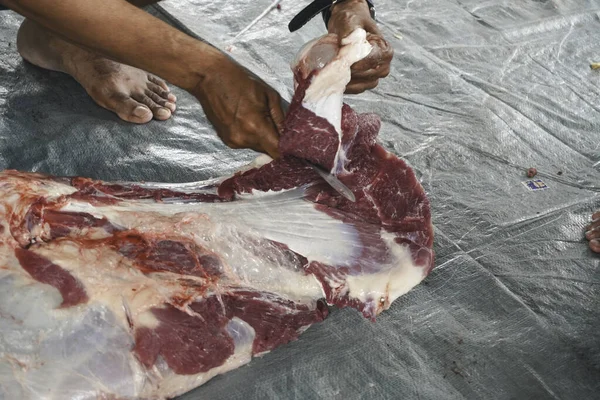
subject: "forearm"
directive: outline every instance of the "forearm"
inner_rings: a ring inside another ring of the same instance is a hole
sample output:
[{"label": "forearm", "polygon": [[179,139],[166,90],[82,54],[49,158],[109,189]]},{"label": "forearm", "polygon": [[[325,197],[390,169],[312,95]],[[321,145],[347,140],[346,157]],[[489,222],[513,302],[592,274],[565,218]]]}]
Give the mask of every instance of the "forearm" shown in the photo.
[{"label": "forearm", "polygon": [[93,0],[3,0],[4,4],[15,11],[74,43],[85,47],[113,60],[139,68],[161,77],[182,88],[190,90],[199,85],[207,72],[215,69],[214,64],[224,57],[219,51],[208,45],[190,37],[123,0],[104,0],[100,2]]}]

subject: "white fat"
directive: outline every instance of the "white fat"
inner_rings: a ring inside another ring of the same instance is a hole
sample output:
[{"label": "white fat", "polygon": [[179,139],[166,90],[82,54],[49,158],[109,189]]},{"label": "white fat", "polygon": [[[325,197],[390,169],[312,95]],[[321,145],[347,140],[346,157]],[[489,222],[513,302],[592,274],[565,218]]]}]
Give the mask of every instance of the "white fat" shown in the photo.
[{"label": "white fat", "polygon": [[152,312],[148,312],[141,314],[136,320],[136,326],[138,327],[142,327],[150,329],[154,329],[158,327],[160,323],[157,318],[156,318]]},{"label": "white fat", "polygon": [[[299,200],[299,189],[283,192],[256,192],[240,201],[229,203],[203,203],[172,205],[146,204],[136,204],[135,212],[126,206],[95,207],[85,203],[86,211],[98,216],[107,216],[111,221],[145,231],[144,225],[132,226],[134,218],[138,213],[151,211],[173,216],[180,213],[201,214],[205,217],[187,227],[191,232],[201,232],[209,219],[213,227],[208,236],[196,235],[193,240],[219,255],[239,282],[264,290],[273,291],[297,300],[320,297],[324,290],[312,275],[304,275],[303,271],[282,268],[282,260],[269,260],[252,253],[244,244],[246,239],[242,234],[249,234],[285,244],[293,251],[302,255],[309,260],[337,266],[352,265],[357,259],[361,252],[360,238],[352,225],[335,219],[316,209],[313,203]],[[383,230],[381,236],[392,253],[393,264],[382,267],[380,272],[367,275],[349,276],[346,283],[350,296],[364,302],[368,299],[385,298],[388,304],[414,287],[424,278],[424,269],[414,264],[412,255],[406,246],[394,243],[395,236]],[[105,215],[103,211],[109,211],[111,215]],[[334,282],[330,282],[332,286],[339,286]],[[165,219],[165,225],[172,223]]]},{"label": "white fat", "polygon": [[[84,211],[99,218],[106,217],[113,223],[143,232],[151,232],[162,226],[167,232],[184,215],[188,216],[186,226],[179,226],[178,234],[186,234],[198,244],[217,254],[226,264],[232,276],[240,282],[262,290],[268,290],[299,300],[322,296],[322,287],[312,275],[305,275],[304,271],[286,267],[284,259],[270,260],[252,253],[252,245],[246,244],[249,238],[261,238],[285,244],[291,250],[304,256],[310,261],[316,261],[331,265],[352,265],[361,253],[360,239],[354,227],[317,210],[312,202],[301,200],[303,188],[288,191],[274,192],[256,192],[252,195],[247,195],[245,200],[227,203],[197,203],[181,204],[125,203],[103,207],[84,203],[72,202],[64,207],[64,211]],[[151,226],[145,223],[149,217],[148,213],[154,213]]]},{"label": "white fat", "polygon": [[[335,129],[338,134],[340,145],[342,137],[341,121],[344,91],[351,78],[351,66],[369,55],[373,48],[366,38],[366,31],[359,28],[342,40],[342,46],[334,59],[316,74],[306,92],[303,101],[303,106],[317,115],[327,120]],[[338,160],[341,156],[339,147],[335,159],[334,171],[338,169]]]},{"label": "white fat", "polygon": [[260,154],[262,155],[257,156],[253,161],[239,169],[234,172],[238,173],[243,172],[250,170],[250,169],[259,168],[269,163],[274,160],[270,157],[271,156],[264,154]]},{"label": "white fat", "polygon": [[297,192],[298,197],[302,197],[303,189],[299,188],[294,188],[290,189],[284,189],[277,191],[272,190],[264,191],[258,190],[253,188],[250,193],[244,193],[236,194],[236,198],[240,200],[254,201],[259,200],[262,198],[267,198],[276,195],[280,195],[291,192]]},{"label": "white fat", "polygon": [[[32,180],[22,181],[22,177],[16,176],[7,176],[0,187],[0,190],[5,194],[2,199],[3,204],[15,205],[20,204],[22,200],[21,194],[26,190],[30,195],[43,196],[49,200],[58,198],[58,197],[71,194],[77,191],[77,189],[63,183],[48,180],[40,175],[40,180],[34,180],[34,176],[31,177]],[[7,192],[11,194],[6,195]]]},{"label": "white fat", "polygon": [[392,253],[392,265],[376,273],[354,276],[348,276],[346,282],[350,296],[366,303],[370,299],[377,301],[379,299],[384,299],[386,304],[390,304],[399,297],[406,293],[422,281],[425,277],[425,268],[415,265],[409,246],[396,244],[394,240],[397,236],[382,229],[381,236]]}]

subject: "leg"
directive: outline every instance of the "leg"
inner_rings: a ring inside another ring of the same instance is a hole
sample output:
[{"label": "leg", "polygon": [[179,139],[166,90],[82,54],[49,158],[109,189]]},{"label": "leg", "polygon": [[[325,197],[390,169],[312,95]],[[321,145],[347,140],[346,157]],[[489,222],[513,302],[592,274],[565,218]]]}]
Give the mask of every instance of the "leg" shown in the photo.
[{"label": "leg", "polygon": [[[143,11],[124,0],[103,0],[100,8],[97,0],[1,0],[8,7],[60,37],[87,50],[84,54],[89,57],[89,51],[108,59],[152,73],[189,92],[199,100],[207,116],[225,142],[237,148],[250,148],[277,156],[277,140],[283,118],[280,96],[263,82],[253,77],[244,69],[215,47],[194,38]],[[131,110],[130,104],[141,103],[134,97],[141,94],[132,92],[124,100],[122,87],[130,88],[127,74],[127,79],[116,79],[110,86],[118,89],[116,97],[111,87],[100,91],[102,97],[120,104],[127,100],[126,110]],[[65,57],[60,52],[57,57],[41,57],[45,61],[59,60],[59,65],[52,63],[54,67],[67,70],[84,83],[89,78],[77,71],[83,68],[76,63],[77,57]],[[93,74],[104,73],[110,74],[115,64],[109,64],[109,68],[99,68],[86,62],[86,69]],[[148,98],[155,101],[162,96],[143,93],[142,101]],[[97,88],[105,84],[96,81]],[[26,45],[21,47],[24,55]],[[111,107],[120,112],[111,102]]]},{"label": "leg", "polygon": [[[136,123],[144,123],[150,121],[153,117],[160,120],[168,119],[175,110],[175,96],[171,94],[165,82],[139,69],[112,61],[64,40],[31,20],[26,19],[20,27],[17,40],[17,46],[20,53],[25,60],[40,67],[69,74],[81,84],[96,103],[105,108],[114,112],[123,120]],[[134,5],[145,5],[157,2],[152,0],[131,0]]]},{"label": "leg", "polygon": [[587,227],[586,238],[590,241],[589,244],[591,250],[597,253],[600,253],[600,210],[592,215],[592,223]]}]

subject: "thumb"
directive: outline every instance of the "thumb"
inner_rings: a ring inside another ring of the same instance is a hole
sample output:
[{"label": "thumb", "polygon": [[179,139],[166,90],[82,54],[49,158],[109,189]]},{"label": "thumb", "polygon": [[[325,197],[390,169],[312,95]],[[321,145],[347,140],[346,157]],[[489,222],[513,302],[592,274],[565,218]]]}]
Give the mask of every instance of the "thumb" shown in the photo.
[{"label": "thumb", "polygon": [[284,124],[285,120],[285,116],[284,112],[282,108],[282,100],[280,96],[277,92],[272,92],[268,97],[268,105],[270,113],[270,116],[277,129],[278,135],[283,131]]},{"label": "thumb", "polygon": [[283,130],[285,119],[285,115],[281,105],[282,101],[280,95],[276,92],[272,90],[267,97],[269,115],[266,119],[265,124],[266,125],[262,131],[264,134],[261,139],[259,144],[263,151],[270,155],[274,159],[279,158],[279,136]]},{"label": "thumb", "polygon": [[279,130],[274,121],[270,116],[265,115],[264,117],[260,118],[260,121],[257,121],[255,138],[249,147],[254,150],[259,152],[266,153],[274,159],[279,158]]},{"label": "thumb", "polygon": [[278,159],[280,157],[278,143],[279,145],[279,138],[273,135],[265,135],[262,139],[260,144],[262,151],[266,153],[274,159]]},{"label": "thumb", "polygon": [[338,38],[338,44],[342,47],[342,40],[348,36],[356,29],[362,27],[362,23],[356,15],[349,15],[346,20],[341,23],[334,21],[330,25],[329,32],[337,34]]}]

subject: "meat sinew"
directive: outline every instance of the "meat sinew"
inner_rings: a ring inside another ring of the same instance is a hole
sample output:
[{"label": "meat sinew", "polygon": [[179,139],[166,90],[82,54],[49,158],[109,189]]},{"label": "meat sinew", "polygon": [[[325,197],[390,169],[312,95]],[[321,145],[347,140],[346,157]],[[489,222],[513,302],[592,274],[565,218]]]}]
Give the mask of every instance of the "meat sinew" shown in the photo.
[{"label": "meat sinew", "polygon": [[[405,163],[375,143],[381,121],[375,114],[357,114],[342,102],[344,88],[350,78],[350,65],[366,56],[371,50],[363,30],[357,30],[340,46],[328,35],[302,49],[295,64],[296,90],[281,139],[281,160],[260,157],[252,166],[227,178],[191,184],[153,184],[109,183],[83,178],[59,178],[37,174],[6,171],[0,174],[0,397],[25,399],[168,398],[197,387],[214,376],[243,365],[253,357],[292,340],[311,325],[327,317],[327,305],[355,308],[370,320],[421,281],[433,266],[433,236],[428,199],[412,171]],[[327,186],[302,159],[317,163],[331,171],[354,192],[357,202],[351,203]]]}]

